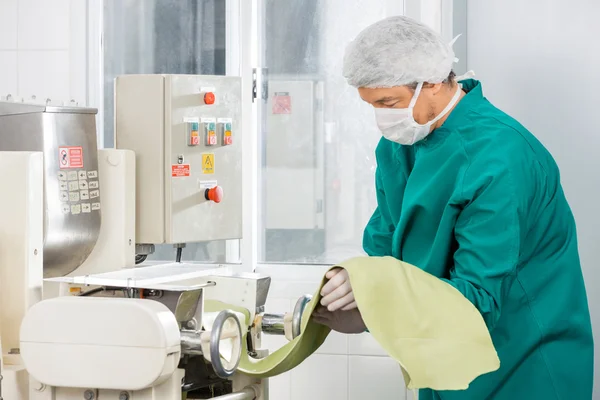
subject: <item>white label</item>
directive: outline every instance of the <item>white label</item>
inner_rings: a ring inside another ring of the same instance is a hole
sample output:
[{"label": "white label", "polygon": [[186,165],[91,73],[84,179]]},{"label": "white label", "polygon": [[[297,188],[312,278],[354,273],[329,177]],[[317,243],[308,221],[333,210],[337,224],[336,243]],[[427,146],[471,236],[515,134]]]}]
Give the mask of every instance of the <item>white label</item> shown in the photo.
[{"label": "white label", "polygon": [[92,189],[98,189],[99,186],[98,181],[90,181],[89,184],[89,188]]},{"label": "white label", "polygon": [[80,192],[80,196],[81,200],[87,200],[89,199],[89,195],[88,190],[83,190]]},{"label": "white label", "polygon": [[75,202],[79,201],[79,193],[77,192],[73,192],[69,193],[69,201],[71,202]]},{"label": "white label", "polygon": [[68,183],[66,182],[59,182],[59,189],[62,191],[68,191]]},{"label": "white label", "polygon": [[88,185],[87,181],[83,180],[80,180],[79,183],[79,188],[82,189],[88,189]]},{"label": "white label", "polygon": [[65,191],[61,191],[60,194],[60,198],[61,202],[68,202],[69,200],[69,194]]},{"label": "white label", "polygon": [[88,173],[87,174],[89,179],[95,178],[94,179],[98,177],[98,175],[97,171],[88,171]]},{"label": "white label", "polygon": [[68,171],[67,174],[67,179],[70,181],[74,181],[78,180],[78,176],[77,171]]},{"label": "white label", "polygon": [[87,178],[86,171],[84,170],[80,171],[78,171],[78,179],[80,180],[85,179]]},{"label": "white label", "polygon": [[58,172],[58,179],[62,181],[66,181],[67,179],[67,173],[63,171],[59,171],[61,172]]},{"label": "white label", "polygon": [[216,123],[216,118],[201,118],[201,122],[204,123]]},{"label": "white label", "polygon": [[184,123],[199,123],[199,118],[197,117],[184,117],[183,120]]},{"label": "white label", "polygon": [[81,206],[80,204],[76,204],[71,206],[71,213],[74,215],[80,214],[81,210]]},{"label": "white label", "polygon": [[216,88],[214,87],[201,87],[200,90],[201,93],[213,92],[212,93],[216,92]]},{"label": "white label", "polygon": [[216,180],[211,180],[213,181],[198,181],[199,187],[202,190],[207,189],[211,189],[217,186],[218,184]]},{"label": "white label", "polygon": [[93,190],[89,192],[89,195],[91,199],[99,197],[100,193],[99,195],[99,190]]},{"label": "white label", "polygon": [[92,209],[93,211],[100,210],[100,203],[92,203]]},{"label": "white label", "polygon": [[232,123],[232,118],[218,118],[217,122],[220,123]]},{"label": "white label", "polygon": [[89,203],[82,203],[81,205],[81,209],[83,213],[90,213],[91,211],[91,207]]},{"label": "white label", "polygon": [[62,213],[64,214],[68,214],[70,211],[70,206],[67,204],[63,204],[62,207]]},{"label": "white label", "polygon": [[78,191],[79,189],[79,185],[78,181],[72,181],[68,182],[69,187],[69,191]]}]

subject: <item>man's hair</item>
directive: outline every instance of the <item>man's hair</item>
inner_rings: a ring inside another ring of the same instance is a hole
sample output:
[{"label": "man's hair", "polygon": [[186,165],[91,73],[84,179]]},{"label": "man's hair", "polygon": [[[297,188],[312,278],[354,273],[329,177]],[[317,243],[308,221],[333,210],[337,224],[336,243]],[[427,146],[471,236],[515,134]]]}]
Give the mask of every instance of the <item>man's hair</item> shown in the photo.
[{"label": "man's hair", "polygon": [[[455,71],[451,70],[447,77],[442,82],[442,84],[452,87],[454,86],[456,76]],[[406,86],[413,91],[417,89],[418,83],[412,83],[408,85],[406,85]],[[427,84],[426,82],[425,85]]]}]

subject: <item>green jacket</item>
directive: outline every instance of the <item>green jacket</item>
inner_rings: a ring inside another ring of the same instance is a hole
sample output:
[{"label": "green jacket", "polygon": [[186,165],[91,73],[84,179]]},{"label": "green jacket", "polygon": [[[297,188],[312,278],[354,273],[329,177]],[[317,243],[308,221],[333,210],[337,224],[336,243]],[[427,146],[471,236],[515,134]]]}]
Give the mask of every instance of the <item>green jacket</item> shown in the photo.
[{"label": "green jacket", "polygon": [[376,177],[378,206],[365,230],[364,249],[371,256],[391,256],[419,267],[453,285],[480,311],[489,329],[501,363],[498,371],[478,377],[466,391],[444,392],[421,390],[419,400],[440,399],[591,399],[593,376],[593,339],[587,300],[578,252],[575,222],[561,186],[558,167],[549,153],[537,139],[520,124],[488,102],[478,81],[468,80],[461,83],[467,93],[441,126],[426,139],[412,146],[404,146],[382,139],[376,151],[378,167]]}]

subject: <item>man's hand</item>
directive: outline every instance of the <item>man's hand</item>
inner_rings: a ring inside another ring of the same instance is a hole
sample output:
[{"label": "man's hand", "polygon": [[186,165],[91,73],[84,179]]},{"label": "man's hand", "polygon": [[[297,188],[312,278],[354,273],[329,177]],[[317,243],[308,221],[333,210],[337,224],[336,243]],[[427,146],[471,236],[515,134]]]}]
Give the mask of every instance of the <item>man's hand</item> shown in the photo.
[{"label": "man's hand", "polygon": [[348,272],[344,269],[340,268],[336,268],[331,270],[326,274],[326,278],[329,280],[323,287],[321,291],[321,305],[326,307],[331,312],[339,310],[348,311],[357,307],[351,287]]},{"label": "man's hand", "polygon": [[365,332],[366,327],[359,311],[357,308],[347,311],[340,310],[333,312],[328,311],[326,307],[319,306],[313,313],[311,318],[319,324],[327,326],[333,330],[341,333],[350,334],[356,334]]}]

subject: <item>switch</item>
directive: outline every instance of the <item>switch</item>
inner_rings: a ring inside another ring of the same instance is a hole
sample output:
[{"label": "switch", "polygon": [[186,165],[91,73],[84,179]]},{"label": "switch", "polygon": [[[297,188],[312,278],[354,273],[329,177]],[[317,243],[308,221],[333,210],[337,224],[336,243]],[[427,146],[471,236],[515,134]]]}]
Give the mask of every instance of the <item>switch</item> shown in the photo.
[{"label": "switch", "polygon": [[204,94],[204,103],[207,105],[213,105],[215,102],[216,98],[214,93],[212,92],[208,92]]},{"label": "switch", "polygon": [[215,122],[206,122],[208,123],[204,123],[205,134],[206,138],[206,146],[213,146],[217,144],[216,126]]},{"label": "switch", "polygon": [[222,124],[223,134],[222,138],[222,142],[224,146],[231,145],[233,144],[232,129],[232,124],[229,122],[227,122]]},{"label": "switch", "polygon": [[205,199],[209,201],[212,201],[216,203],[220,203],[222,201],[223,195],[223,190],[220,186],[216,186],[208,190],[207,188],[205,191]]},{"label": "switch", "polygon": [[200,144],[199,126],[199,122],[187,122],[188,142],[188,146],[196,146]]}]

